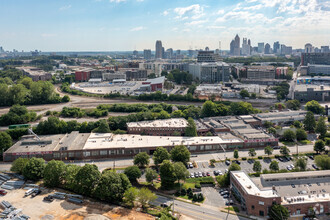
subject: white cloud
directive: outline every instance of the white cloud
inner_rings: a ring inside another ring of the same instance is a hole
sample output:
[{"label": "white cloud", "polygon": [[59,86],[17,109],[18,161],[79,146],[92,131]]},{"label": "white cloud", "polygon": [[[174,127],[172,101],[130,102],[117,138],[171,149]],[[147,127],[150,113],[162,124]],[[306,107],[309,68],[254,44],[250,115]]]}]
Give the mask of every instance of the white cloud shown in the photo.
[{"label": "white cloud", "polygon": [[125,2],[127,0],[108,0],[112,3],[118,3]]},{"label": "white cloud", "polygon": [[146,28],[142,26],[137,27],[133,28],[129,31],[134,31],[132,32],[136,31],[139,31],[147,29]]},{"label": "white cloud", "polygon": [[179,7],[174,9],[174,11],[177,15],[176,19],[188,19],[190,17],[192,19],[197,19],[203,16],[204,15],[203,10],[204,12],[204,8],[198,4],[194,4],[187,7]]},{"label": "white cloud", "polygon": [[167,16],[169,13],[168,9],[167,11],[166,9],[162,14],[162,15]]},{"label": "white cloud", "polygon": [[225,13],[226,12],[222,9],[221,10],[217,10],[219,11],[215,14],[221,15]]},{"label": "white cloud", "polygon": [[208,29],[224,29],[227,27],[223,26],[211,25],[212,26],[207,26]]},{"label": "white cloud", "polygon": [[62,11],[70,9],[72,6],[70,5],[66,5],[61,7],[60,6],[59,10]]},{"label": "white cloud", "polygon": [[207,22],[207,20],[196,20],[189,22],[185,23],[186,26],[193,26],[200,25]]}]

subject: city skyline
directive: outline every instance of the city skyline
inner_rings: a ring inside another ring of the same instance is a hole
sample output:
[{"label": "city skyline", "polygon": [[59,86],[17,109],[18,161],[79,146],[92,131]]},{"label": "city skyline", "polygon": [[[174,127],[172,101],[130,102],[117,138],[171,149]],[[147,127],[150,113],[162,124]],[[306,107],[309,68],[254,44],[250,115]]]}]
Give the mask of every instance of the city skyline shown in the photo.
[{"label": "city skyline", "polygon": [[258,0],[232,1],[227,0],[217,1],[208,0],[200,1],[184,1],[174,2],[160,0],[156,2],[149,0],[90,0],[74,1],[62,0],[54,2],[46,2],[39,0],[28,1],[14,0],[0,3],[2,10],[0,18],[5,21],[0,24],[0,44],[6,50],[14,49],[28,51],[36,49],[43,51],[128,51],[148,49],[154,50],[156,40],[161,40],[165,49],[170,48],[187,50],[192,49],[201,49],[207,46],[211,49],[217,49],[221,40],[221,50],[229,50],[229,44],[236,34],[243,38],[251,39],[252,45],[256,46],[258,42],[268,43],[272,46],[275,41],[297,48],[304,48],[305,43],[310,43],[314,46],[329,45],[330,30],[327,23],[330,18],[330,1],[311,1]]}]

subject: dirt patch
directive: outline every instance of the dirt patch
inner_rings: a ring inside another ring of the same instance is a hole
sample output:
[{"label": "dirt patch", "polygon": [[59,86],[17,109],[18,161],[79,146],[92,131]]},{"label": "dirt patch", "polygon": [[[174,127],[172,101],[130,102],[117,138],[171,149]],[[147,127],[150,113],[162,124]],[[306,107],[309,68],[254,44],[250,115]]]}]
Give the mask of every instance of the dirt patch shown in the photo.
[{"label": "dirt patch", "polygon": [[23,213],[31,217],[32,220],[38,219],[47,220],[119,220],[153,220],[154,217],[143,213],[121,207],[95,201],[85,200],[84,204],[80,205],[70,203],[64,200],[58,200],[56,199],[52,202],[44,202],[43,198],[54,191],[47,189],[42,189],[42,194],[35,197],[36,198],[26,197],[24,199],[24,194],[26,190],[20,189],[18,190],[8,191],[7,195],[0,198],[0,201],[5,200],[9,201],[14,207],[21,209]]}]

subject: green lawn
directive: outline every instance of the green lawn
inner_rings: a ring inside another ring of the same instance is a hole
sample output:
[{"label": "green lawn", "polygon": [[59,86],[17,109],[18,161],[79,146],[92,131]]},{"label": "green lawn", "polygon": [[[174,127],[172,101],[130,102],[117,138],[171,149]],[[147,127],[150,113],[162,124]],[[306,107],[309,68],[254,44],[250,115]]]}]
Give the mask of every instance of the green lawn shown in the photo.
[{"label": "green lawn", "polygon": [[[154,182],[154,185],[153,185],[155,189],[159,189],[161,187],[161,183],[159,182]],[[141,185],[149,186],[153,184],[146,182],[145,182],[139,182],[140,186]]]},{"label": "green lawn", "polygon": [[195,188],[195,183],[187,183],[187,182],[183,184],[183,188],[186,189],[190,188],[193,189]]},{"label": "green lawn", "polygon": [[281,141],[281,143],[287,146],[294,146],[295,144],[295,142]]},{"label": "green lawn", "polygon": [[239,208],[235,206],[230,206],[226,208],[225,209],[239,213],[237,212],[239,212]]},{"label": "green lawn", "polygon": [[307,140],[303,140],[298,142],[302,145],[306,145],[311,143],[311,141]]}]

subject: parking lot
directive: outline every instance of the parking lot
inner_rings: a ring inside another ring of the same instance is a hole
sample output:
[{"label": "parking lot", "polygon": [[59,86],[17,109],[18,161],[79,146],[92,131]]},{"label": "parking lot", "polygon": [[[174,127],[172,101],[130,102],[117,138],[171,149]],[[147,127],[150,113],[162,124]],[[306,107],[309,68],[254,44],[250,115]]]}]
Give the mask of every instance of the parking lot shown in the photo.
[{"label": "parking lot", "polygon": [[[208,162],[196,162],[197,166],[197,167],[188,169],[189,173],[200,172],[209,172],[211,176],[214,176],[214,171],[220,171],[225,174],[225,170],[228,169],[229,165],[227,165],[223,162],[219,163],[215,163],[215,167],[211,167]],[[240,166],[242,171],[244,171],[248,173],[254,173],[253,168],[253,161],[240,161]],[[287,169],[288,166],[294,164],[294,160],[292,161],[293,160],[288,161],[286,160],[282,162],[275,158],[271,159],[277,161],[279,165],[279,169]],[[269,160],[264,159],[260,160],[257,160],[261,162],[262,169],[268,169],[269,171],[269,166],[271,162],[271,160]],[[314,160],[309,159],[308,157],[307,164],[307,169],[311,169],[313,170],[315,169],[311,166],[314,164]],[[233,163],[232,160],[231,163]]]}]

